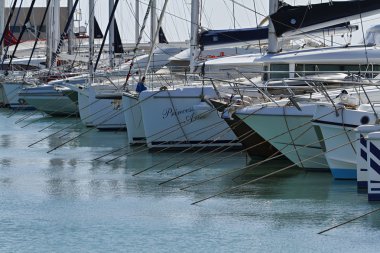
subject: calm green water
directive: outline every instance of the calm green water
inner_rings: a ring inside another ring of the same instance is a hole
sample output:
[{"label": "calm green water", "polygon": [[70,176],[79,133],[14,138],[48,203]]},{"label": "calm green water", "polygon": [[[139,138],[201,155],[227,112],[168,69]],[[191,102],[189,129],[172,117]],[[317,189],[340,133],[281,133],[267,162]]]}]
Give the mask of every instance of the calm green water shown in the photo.
[{"label": "calm green water", "polygon": [[[12,111],[0,108],[0,252],[379,252],[380,242],[380,211],[366,216],[321,235],[318,232],[380,207],[380,203],[368,203],[366,195],[357,193],[354,181],[334,181],[328,173],[308,172],[292,168],[287,171],[195,205],[190,203],[211,195],[288,165],[287,161],[278,161],[245,173],[239,177],[237,173],[183,191],[179,188],[246,166],[246,158],[244,154],[237,155],[182,178],[161,186],[159,183],[214,160],[211,154],[207,156],[207,161],[196,160],[204,154],[149,153],[140,147],[127,148],[96,161],[92,160],[127,144],[126,132],[100,132],[92,130],[50,153],[48,151],[88,130],[82,127],[79,120],[46,117],[30,112],[20,112],[10,117]],[[180,168],[172,167],[160,173],[156,172],[175,162],[187,163],[191,159],[199,164],[188,164]],[[133,174],[154,164],[160,164],[146,172],[134,177]],[[126,152],[130,154],[108,164],[104,162]],[[58,131],[59,132],[31,147],[27,146]],[[232,153],[219,154],[218,158],[224,157]]]}]

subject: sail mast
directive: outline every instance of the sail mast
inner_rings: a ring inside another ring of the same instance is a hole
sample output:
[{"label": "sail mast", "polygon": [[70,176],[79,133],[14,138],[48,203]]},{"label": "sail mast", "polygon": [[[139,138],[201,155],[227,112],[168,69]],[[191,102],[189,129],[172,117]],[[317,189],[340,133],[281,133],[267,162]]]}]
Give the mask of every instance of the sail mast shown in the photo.
[{"label": "sail mast", "polygon": [[191,25],[190,46],[190,72],[193,73],[195,69],[195,65],[196,59],[199,53],[198,41],[199,27],[199,0],[192,0],[191,7]]},{"label": "sail mast", "polygon": [[[169,0],[165,0],[165,2],[163,8],[162,8],[160,16],[157,27],[155,27],[155,33],[153,37],[151,39],[152,42],[150,51],[147,63],[143,77],[145,77],[147,74],[152,57],[156,42],[158,37],[159,31],[158,27],[160,27],[162,23],[163,19],[166,9],[168,1]],[[152,4],[152,11],[154,11],[153,6]]]},{"label": "sail mast", "polygon": [[155,0],[152,1],[151,14],[151,30],[150,39],[152,44],[155,44],[156,42],[157,41],[153,41],[156,31],[157,25],[157,1]]},{"label": "sail mast", "polygon": [[138,44],[139,40],[139,16],[140,12],[139,7],[139,1],[141,0],[136,0],[135,3],[135,44]]},{"label": "sail mast", "polygon": [[114,17],[114,13],[112,13],[114,6],[114,0],[109,0],[109,15],[110,19],[109,36],[109,63],[110,67],[114,67],[114,45],[115,29],[114,22],[115,18]]},{"label": "sail mast", "polygon": [[[0,19],[0,31],[2,34],[5,29],[4,24],[5,26],[4,22],[5,12],[5,0],[0,0],[0,17],[3,17],[1,18]],[[4,41],[1,41],[0,48],[0,57],[2,56],[3,42]]]},{"label": "sail mast", "polygon": [[[269,18],[269,22],[268,41],[268,53],[273,54],[278,52],[278,41],[273,23],[271,19],[272,18]],[[278,0],[270,0],[269,3],[269,15],[270,15],[274,13],[278,10]]]},{"label": "sail mast", "polygon": [[[68,53],[69,55],[73,54],[73,47],[74,37],[73,24],[73,20],[71,20],[70,23],[68,33]],[[69,0],[67,1],[68,11],[68,16],[69,16],[73,8],[73,0]]]},{"label": "sail mast", "polygon": [[93,82],[94,70],[93,64],[94,46],[94,0],[89,0],[89,56],[88,69],[91,82],[92,83]]}]

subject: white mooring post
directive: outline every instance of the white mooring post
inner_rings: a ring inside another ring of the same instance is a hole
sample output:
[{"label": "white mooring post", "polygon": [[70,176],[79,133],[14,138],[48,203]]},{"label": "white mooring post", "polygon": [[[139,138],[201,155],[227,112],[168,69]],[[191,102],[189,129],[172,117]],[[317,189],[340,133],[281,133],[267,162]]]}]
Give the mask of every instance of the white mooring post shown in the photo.
[{"label": "white mooring post", "polygon": [[367,163],[368,175],[368,201],[380,201],[380,132],[373,132],[368,134],[367,140],[369,149],[369,154]]}]

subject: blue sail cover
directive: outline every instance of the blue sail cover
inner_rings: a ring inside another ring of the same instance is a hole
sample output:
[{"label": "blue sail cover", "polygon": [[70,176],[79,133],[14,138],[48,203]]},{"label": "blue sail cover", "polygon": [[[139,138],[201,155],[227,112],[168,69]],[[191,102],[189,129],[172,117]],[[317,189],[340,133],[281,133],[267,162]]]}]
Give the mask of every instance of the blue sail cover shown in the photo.
[{"label": "blue sail cover", "polygon": [[268,38],[268,27],[261,27],[257,28],[234,29],[218,30],[210,30],[202,32],[199,37],[199,44],[202,46],[211,46],[227,44],[233,44],[245,42],[254,41],[264,40]]},{"label": "blue sail cover", "polygon": [[330,26],[335,23],[333,22],[340,23],[366,16],[376,14],[378,14],[378,9],[380,9],[380,0],[357,0],[353,1],[331,1],[327,3],[311,4],[304,6],[300,6],[282,5],[275,14],[269,15],[275,28],[276,34],[278,37],[287,32],[317,25],[322,25],[318,28],[322,28],[325,26]]},{"label": "blue sail cover", "polygon": [[[201,33],[199,37],[199,43],[201,47],[206,47],[222,45],[235,45],[244,43],[247,44],[257,41],[262,40],[266,43],[268,38],[268,27],[261,27],[257,28],[236,29],[216,30],[209,30]],[[351,27],[349,22],[345,22],[343,23],[337,24],[323,28],[314,30],[309,32],[323,32],[323,30],[328,29]]]}]

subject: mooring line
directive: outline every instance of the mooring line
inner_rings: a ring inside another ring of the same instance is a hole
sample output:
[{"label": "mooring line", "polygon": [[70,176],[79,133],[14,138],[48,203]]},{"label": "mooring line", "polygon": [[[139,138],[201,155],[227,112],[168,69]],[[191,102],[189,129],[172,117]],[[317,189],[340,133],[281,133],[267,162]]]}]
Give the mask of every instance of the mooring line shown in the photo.
[{"label": "mooring line", "polygon": [[[222,158],[217,161],[202,166],[180,175],[161,183],[160,184],[160,185],[165,184],[179,178],[200,170],[213,164],[219,163],[221,161],[238,154],[242,152],[237,152],[235,153],[230,155]],[[294,128],[279,134],[255,145],[244,149],[245,151],[260,145],[288,133],[290,134],[290,131],[296,130],[304,126],[312,122],[306,122],[307,124],[302,124]],[[289,150],[288,152],[283,153],[282,151],[290,145],[290,143],[286,144],[282,149],[277,151],[276,153],[281,152],[282,152],[279,156],[274,157],[277,158],[284,156],[289,153],[296,152],[301,148],[305,148],[314,144],[318,144],[321,140],[317,140],[319,141],[314,142],[303,147],[297,148],[294,147],[293,150]],[[297,138],[292,141],[295,141],[306,133],[312,128],[313,128],[313,125],[312,125],[306,129],[296,137]],[[331,113],[327,113],[329,114],[323,115],[320,117],[324,117]],[[265,163],[269,160],[265,159],[264,161]],[[302,159],[299,158],[299,161],[302,162]],[[271,160],[275,158],[268,157],[272,159]],[[252,168],[252,165],[248,166]]]},{"label": "mooring line", "polygon": [[[179,129],[178,124],[174,124],[176,125],[171,126],[156,133],[146,138],[150,138],[157,135],[167,131],[175,127],[177,127],[176,128],[165,134],[157,137],[154,141],[159,139],[178,130]],[[188,134],[201,134],[208,131],[208,128],[210,128],[223,123],[222,121],[215,123],[208,126],[203,129],[198,129],[194,130]],[[134,152],[130,153],[131,152],[127,152],[117,157],[112,159],[112,161],[113,161],[125,155],[129,155],[134,154]],[[162,152],[172,148],[169,146],[164,148],[163,148],[156,152],[155,154],[161,153]],[[206,112],[201,114],[205,114],[212,113],[210,112],[217,110],[213,108],[212,110]],[[183,137],[182,134],[175,139],[176,140]],[[184,150],[189,150],[195,147],[193,146],[192,146]],[[187,122],[185,126],[189,125],[194,122]],[[168,141],[163,142],[163,144],[169,143],[172,141],[170,140]],[[151,148],[148,147],[147,146],[145,150],[149,150]],[[185,141],[183,141],[179,143],[188,143]],[[186,120],[182,122],[182,123],[186,123]],[[109,162],[111,161],[106,161]]]},{"label": "mooring line", "polygon": [[[204,201],[220,195],[227,192],[234,190],[241,187],[258,181],[262,179],[266,178],[270,176],[286,170],[295,167],[296,165],[297,167],[300,162],[298,162],[291,165],[287,166],[283,168],[268,174],[239,185],[231,187],[225,190],[221,191],[217,193],[202,199],[191,203],[191,205],[194,205]],[[351,141],[346,143],[345,143],[334,148],[325,152],[321,152],[321,153],[308,158],[303,160],[303,162],[306,161],[313,159],[325,153],[327,153],[333,151],[351,143],[353,143]],[[357,141],[357,139],[353,140],[356,141]]]},{"label": "mooring line", "polygon": [[[212,178],[205,180],[195,184],[190,185],[180,189],[183,190],[188,189],[188,188],[202,184],[213,180],[227,175],[235,173],[242,170],[254,168],[262,164],[272,160],[276,159],[290,153],[295,151],[291,150],[290,151],[283,153],[280,154],[276,156],[270,157],[264,160],[262,160],[253,164],[251,164],[247,166],[225,173],[222,174]],[[314,142],[309,144],[304,147],[300,147],[296,148],[297,150],[308,147],[315,144],[320,142],[321,141],[326,140],[337,137],[344,134],[345,133],[341,133],[334,135],[324,139],[320,139]],[[346,130],[349,131],[353,131],[351,130]]]},{"label": "mooring line", "polygon": [[371,211],[361,215],[349,220],[334,226],[319,232],[316,234],[320,234],[320,235],[324,233],[339,227],[352,222],[366,216],[376,212],[380,211],[380,208],[376,208],[378,209],[375,209]]}]

